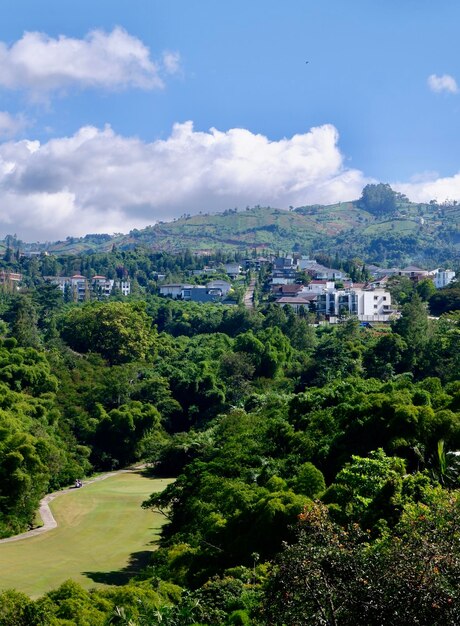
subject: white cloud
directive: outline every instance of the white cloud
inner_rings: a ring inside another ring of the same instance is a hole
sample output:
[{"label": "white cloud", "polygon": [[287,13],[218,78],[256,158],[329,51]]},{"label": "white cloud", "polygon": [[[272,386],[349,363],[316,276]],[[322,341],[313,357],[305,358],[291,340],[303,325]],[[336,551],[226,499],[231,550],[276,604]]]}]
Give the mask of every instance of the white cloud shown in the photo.
[{"label": "white cloud", "polygon": [[17,134],[23,130],[27,125],[27,121],[25,117],[21,115],[13,116],[7,112],[0,111],[0,137],[6,138],[11,137]]},{"label": "white cloud", "polygon": [[180,64],[181,58],[178,52],[165,51],[163,54],[163,64],[165,71],[169,74],[176,74],[180,69]]},{"label": "white cloud", "polygon": [[433,199],[439,202],[443,202],[447,200],[460,200],[460,171],[451,177],[435,177],[417,182],[405,183],[395,183],[392,187],[408,196],[413,202],[428,202]]},{"label": "white cloud", "polygon": [[327,203],[359,197],[363,186],[368,182],[360,171],[346,168],[338,144],[338,133],[331,124],[313,128],[308,132],[277,141],[237,128],[224,132],[212,129],[208,132],[196,132],[191,122],[175,125],[169,139],[146,143],[138,139],[119,136],[109,126],[102,130],[92,127],[81,128],[74,136],[51,140],[43,144],[25,141],[0,144],[0,233],[15,232],[24,240],[48,240],[93,232],[123,232],[187,213],[214,211],[257,204],[283,207],[313,203]]},{"label": "white cloud", "polygon": [[[132,36],[118,26],[110,34],[100,30],[93,30],[83,39],[79,39],[60,36],[56,39],[39,32],[26,32],[22,38],[9,47],[0,41],[0,86],[9,89],[25,90],[37,97],[44,94],[74,86],[85,88],[120,89],[131,87],[150,89],[163,87],[160,65],[154,62],[150,57],[150,50],[137,38]],[[178,68],[179,58],[176,53],[168,52],[165,71],[171,74],[171,68]]]},{"label": "white cloud", "polygon": [[433,74],[428,77],[427,81],[429,87],[433,92],[440,93],[445,92],[455,94],[459,91],[455,78],[450,75],[446,74],[439,76]]}]

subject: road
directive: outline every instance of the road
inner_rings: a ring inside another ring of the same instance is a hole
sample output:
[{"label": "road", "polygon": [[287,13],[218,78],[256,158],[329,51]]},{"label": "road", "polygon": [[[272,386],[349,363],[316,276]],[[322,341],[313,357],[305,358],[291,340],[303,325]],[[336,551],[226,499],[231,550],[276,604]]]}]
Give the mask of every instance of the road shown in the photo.
[{"label": "road", "polygon": [[251,278],[251,280],[247,290],[245,293],[244,297],[243,302],[246,308],[251,309],[255,308],[254,307],[254,292],[255,288],[256,280],[255,278]]}]

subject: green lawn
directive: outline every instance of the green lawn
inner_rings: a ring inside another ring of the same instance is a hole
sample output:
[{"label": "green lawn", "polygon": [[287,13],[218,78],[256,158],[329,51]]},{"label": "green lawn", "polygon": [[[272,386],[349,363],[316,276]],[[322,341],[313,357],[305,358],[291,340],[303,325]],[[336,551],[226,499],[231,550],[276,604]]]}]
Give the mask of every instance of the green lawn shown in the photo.
[{"label": "green lawn", "polygon": [[32,538],[0,545],[0,589],[14,588],[36,598],[71,577],[86,588],[107,584],[122,584],[127,581],[134,571],[146,563],[150,552],[155,549],[159,530],[164,521],[163,516],[141,509],[140,505],[151,493],[163,490],[172,479],[149,479],[136,472],[115,475],[102,481],[94,483],[56,498],[50,505],[58,524],[58,528]]}]

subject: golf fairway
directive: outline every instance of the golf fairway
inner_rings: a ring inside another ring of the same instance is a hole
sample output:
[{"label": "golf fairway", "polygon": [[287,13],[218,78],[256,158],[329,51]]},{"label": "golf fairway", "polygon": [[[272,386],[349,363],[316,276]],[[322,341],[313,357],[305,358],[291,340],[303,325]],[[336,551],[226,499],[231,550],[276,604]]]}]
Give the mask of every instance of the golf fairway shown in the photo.
[{"label": "golf fairway", "polygon": [[165,520],[163,516],[141,508],[141,504],[151,493],[162,491],[172,479],[153,479],[145,477],[139,472],[127,472],[113,475],[104,480],[86,485],[82,488],[59,496],[49,504],[59,527],[43,534],[17,541],[0,545],[0,590],[13,588],[35,598],[58,586],[65,580],[71,578],[86,588],[107,584],[123,584],[141,567],[147,564],[150,552],[155,550],[160,529]]}]

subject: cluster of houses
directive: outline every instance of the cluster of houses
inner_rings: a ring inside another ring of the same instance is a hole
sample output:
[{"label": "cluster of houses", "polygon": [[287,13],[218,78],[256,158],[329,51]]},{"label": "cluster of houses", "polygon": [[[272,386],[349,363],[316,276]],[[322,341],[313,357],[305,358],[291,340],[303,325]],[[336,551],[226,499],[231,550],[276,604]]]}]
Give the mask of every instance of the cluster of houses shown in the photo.
[{"label": "cluster of houses", "polygon": [[[354,283],[340,270],[326,267],[307,257],[294,258],[290,256],[276,258],[273,263],[273,268],[270,279],[270,290],[277,304],[290,306],[298,313],[301,309],[311,311],[333,322],[340,316],[351,314],[364,322],[387,322],[398,313],[393,309],[390,292],[385,290],[385,286],[390,276],[405,276],[416,282],[427,278],[433,280],[436,289],[444,287],[455,278],[455,271],[438,269],[431,272],[412,266],[402,269],[394,268],[387,270],[375,266],[367,267],[374,279],[366,283]],[[303,272],[309,276],[308,284],[299,284],[299,272]]]},{"label": "cluster of houses", "polygon": [[[102,299],[111,295],[115,289],[124,296],[128,296],[131,291],[131,285],[129,280],[124,280],[110,279],[101,275],[97,275],[89,279],[79,274],[76,274],[70,277],[50,276],[45,276],[44,279],[49,282],[58,286],[61,292],[68,295],[70,300],[79,302],[94,298]],[[12,291],[16,291],[20,288],[23,278],[22,274],[5,270],[0,270],[0,284]]]},{"label": "cluster of houses", "polygon": [[424,270],[415,266],[409,266],[403,269],[395,268],[384,269],[373,265],[368,266],[368,270],[375,279],[380,281],[380,284],[384,284],[390,278],[394,276],[404,276],[416,283],[426,279],[432,280],[437,290],[445,287],[451,283],[455,278],[456,274],[453,270],[445,269]]},{"label": "cluster of houses", "polygon": [[276,302],[281,305],[289,305],[298,313],[302,307],[307,311],[311,311],[333,322],[338,317],[348,314],[356,315],[360,321],[379,321],[384,322],[389,321],[395,312],[392,308],[390,293],[383,289],[365,285],[361,283],[355,285],[350,281],[344,281],[342,287],[336,287],[336,282],[318,279],[314,279],[307,285],[296,284],[276,286],[273,292],[276,296]]},{"label": "cluster of houses", "polygon": [[[264,266],[271,266],[268,283],[271,299],[282,306],[288,305],[298,313],[302,310],[312,312],[332,322],[343,315],[352,314],[363,322],[387,322],[397,313],[392,306],[391,296],[386,287],[389,279],[396,276],[404,276],[415,282],[430,279],[438,290],[445,287],[455,279],[455,272],[447,269],[424,270],[414,266],[403,268],[382,268],[371,265],[366,268],[373,278],[365,283],[352,282],[342,270],[327,267],[305,256],[286,255],[268,258],[248,259],[244,261],[224,264],[218,268],[206,267],[192,271],[190,275],[209,279],[212,275],[225,273],[228,280],[218,278],[210,280],[204,285],[181,283],[163,283],[166,277],[158,273],[155,277],[159,284],[159,295],[186,301],[231,303],[229,296],[233,282],[242,276],[248,270],[259,270]],[[97,275],[89,279],[79,274],[68,277],[48,276],[44,278],[56,285],[68,299],[78,302],[96,298],[102,299],[111,295],[115,290],[124,296],[131,294],[131,285],[129,280],[110,279],[105,276]],[[0,284],[12,290],[18,289],[22,280],[21,274],[0,269]]]}]

